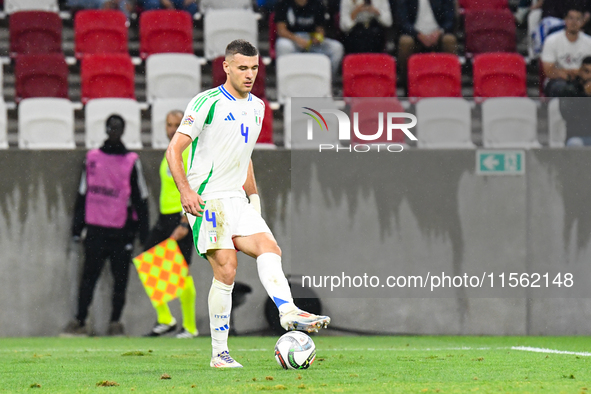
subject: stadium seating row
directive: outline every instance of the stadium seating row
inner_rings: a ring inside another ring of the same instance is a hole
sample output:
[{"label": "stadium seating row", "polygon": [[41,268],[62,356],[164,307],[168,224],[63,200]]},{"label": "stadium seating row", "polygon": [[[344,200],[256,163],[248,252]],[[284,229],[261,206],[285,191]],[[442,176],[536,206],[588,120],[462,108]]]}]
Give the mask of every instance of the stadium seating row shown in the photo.
[{"label": "stadium seating row", "polygon": [[[74,109],[70,100],[55,98],[24,99],[19,106],[19,130],[18,141],[20,149],[75,149],[74,130]],[[540,148],[537,133],[537,107],[535,102],[528,98],[492,98],[482,103],[482,134],[483,146],[487,148]],[[427,98],[418,102],[415,111],[418,121],[416,129],[419,148],[475,148],[472,139],[472,120],[470,103],[461,98]],[[124,143],[131,149],[141,149],[140,106],[134,99],[94,99],[85,106],[85,146],[90,149],[100,146],[106,137],[104,124],[109,115],[115,112],[121,114],[126,121],[126,131],[123,137]],[[397,98],[350,101],[350,112],[359,114],[359,131],[364,134],[374,133],[377,128],[379,112],[405,112]],[[164,135],[165,117],[170,110],[183,108],[187,101],[183,99],[158,99],[152,105],[152,124],[151,143],[153,148],[165,148],[169,143]],[[318,139],[311,142],[301,135],[292,135],[291,128],[296,126],[300,131],[305,129],[306,117],[291,119],[291,108],[289,100],[285,108],[286,130],[286,147],[294,149],[318,149]],[[549,147],[563,147],[566,135],[566,126],[558,107],[558,99],[552,99],[548,105]],[[6,132],[6,105],[0,101],[0,148],[7,149]],[[326,117],[329,130],[333,130],[332,134],[324,133],[325,143],[339,144],[336,133],[336,117]],[[273,147],[272,127],[263,127],[257,147]],[[390,141],[380,138],[372,143],[405,143],[404,134],[399,130]],[[352,145],[366,143],[352,133]]]},{"label": "stadium seating row", "polygon": [[[418,148],[439,149],[464,149],[477,148],[472,141],[472,113],[471,104],[463,98],[424,98],[417,103],[414,112],[418,122],[416,128],[417,144]],[[538,113],[537,105],[532,99],[521,97],[491,98],[481,104],[482,118],[482,145],[486,148],[519,148],[528,149],[541,147],[538,138]],[[293,149],[318,149],[319,143],[336,146],[340,144],[338,137],[339,126],[335,116],[326,116],[327,130],[332,130],[310,140],[306,136],[308,118],[297,111],[291,112],[291,103],[289,100],[284,108],[286,132],[286,147]],[[389,98],[377,99],[373,98],[365,100],[352,99],[348,101],[351,123],[355,117],[350,114],[357,113],[359,133],[373,136],[379,128],[379,115],[391,112],[406,112],[397,98]],[[563,147],[566,136],[566,124],[560,113],[557,99],[553,99],[548,105],[549,147]],[[405,136],[401,130],[393,130],[392,139],[388,140],[385,132],[371,144],[385,144],[396,143],[405,144]],[[351,145],[369,144],[351,132]],[[395,118],[394,123],[407,123],[406,119],[399,122]],[[333,108],[338,108],[337,103],[332,103]],[[328,101],[323,107],[331,107]]]},{"label": "stadium seating row", "polygon": [[[473,60],[474,97],[480,98],[495,97],[527,97],[526,70],[526,63],[521,55],[514,53],[491,53],[477,55]],[[329,61],[325,56],[314,54],[290,54],[277,59],[277,85],[279,102],[284,103],[287,97],[331,97],[331,78]],[[388,54],[353,54],[345,57],[343,61],[343,97],[396,97],[396,60]],[[412,98],[441,97],[461,97],[461,65],[458,57],[450,54],[431,53],[414,55],[410,58],[408,68],[409,89],[408,96]]]},{"label": "stadium seating row", "polygon": [[[31,98],[22,100],[18,108],[18,146],[22,149],[72,149],[76,147],[74,128],[74,106],[71,101],[61,98]],[[143,148],[141,137],[141,111],[140,104],[132,99],[116,98],[91,99],[85,107],[85,146],[90,149],[101,146],[106,138],[105,123],[106,119],[114,113],[120,114],[126,121],[126,128],[122,140],[129,149],[139,149]],[[151,108],[152,120],[151,147],[161,149],[168,147],[168,141],[164,132],[166,114],[172,110],[183,110],[190,99],[159,99],[154,101]],[[274,148],[272,137],[272,116],[270,108],[267,104],[267,111],[260,136],[257,142],[257,148]],[[7,139],[6,104],[0,100],[0,148],[4,149],[8,148]]]},{"label": "stadium seating row", "polygon": [[[198,58],[192,54],[167,53],[151,55],[146,61],[146,77],[147,101],[151,103],[157,98],[189,98],[202,90],[201,77],[201,64]],[[81,94],[83,103],[94,98],[116,97],[127,98],[135,98],[134,85],[135,71],[130,57],[126,54],[94,54],[85,56],[81,63]],[[56,53],[38,54],[18,55],[15,60],[15,98],[17,102],[25,98],[46,97],[68,98],[68,68],[64,56]],[[266,98],[265,87],[266,68],[262,60],[259,65],[259,74],[252,91],[257,97]],[[223,56],[213,60],[213,77],[214,87],[222,84],[227,79],[222,66]],[[2,76],[0,70],[0,81]]]},{"label": "stadium seating row", "polygon": [[[201,64],[194,54],[155,54],[146,59],[146,82],[148,103],[158,98],[189,98],[201,90]],[[92,99],[109,97],[135,98],[135,71],[129,54],[91,54],[84,57],[81,62],[81,95],[83,104]],[[62,54],[53,53],[20,55],[15,58],[16,102],[25,98],[46,97],[68,98],[68,67]],[[279,102],[284,103],[286,97],[327,97],[332,95],[330,64],[325,56],[317,54],[290,54],[277,60],[277,81]],[[343,62],[343,93],[345,97],[396,97],[396,63],[394,58],[385,54],[354,54],[346,56]],[[526,96],[526,67],[524,59],[518,54],[507,53],[479,54],[474,58],[474,97],[499,97]],[[461,97],[461,65],[457,56],[448,54],[418,54],[411,57],[409,64],[409,97]],[[253,94],[265,99],[266,66],[261,62]],[[215,86],[226,81],[222,66],[223,57],[213,60],[213,81]]]},{"label": "stadium seating row", "polygon": [[[139,17],[140,56],[144,59],[152,53],[193,53],[193,27],[191,15],[183,11],[165,10],[144,11]],[[80,58],[89,53],[128,53],[128,25],[126,17],[122,12],[113,10],[85,10],[77,13],[74,22],[75,48],[76,57]],[[484,10],[467,10],[464,16],[464,22],[466,38],[466,51],[468,55],[491,52],[516,52],[516,28],[513,15],[508,9],[486,9]],[[20,53],[60,52],[62,23],[58,14],[45,11],[22,11],[12,14],[9,21],[10,43],[10,51],[13,56]],[[228,41],[237,37],[241,37],[252,42],[258,42],[258,27],[256,14],[249,10],[239,9],[210,10],[204,17],[204,32],[205,58],[211,60],[221,55]],[[270,47],[274,49],[274,42],[276,38],[272,13],[270,18]]]},{"label": "stadium seating row", "polygon": [[[86,54],[109,53],[128,54],[128,22],[123,12],[114,10],[83,10],[75,14],[74,25],[75,57],[81,60]],[[191,16],[187,12],[171,10],[154,10],[143,12],[139,19],[140,55],[143,60],[154,53],[193,53],[193,25]],[[62,51],[62,23],[58,14],[46,11],[20,11],[11,15],[9,20],[10,50],[12,58],[19,54],[44,53],[58,53]],[[204,18],[205,59],[211,60],[224,54],[225,47],[229,41],[238,37],[254,42],[258,42],[258,28],[256,14],[251,11],[242,9],[229,9],[225,10],[211,10]]]}]

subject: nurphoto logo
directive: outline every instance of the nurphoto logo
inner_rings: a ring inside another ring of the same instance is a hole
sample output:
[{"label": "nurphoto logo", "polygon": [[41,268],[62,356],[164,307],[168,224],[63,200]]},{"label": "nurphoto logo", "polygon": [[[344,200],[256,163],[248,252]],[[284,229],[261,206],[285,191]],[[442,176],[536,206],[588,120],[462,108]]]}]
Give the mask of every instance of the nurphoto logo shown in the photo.
[{"label": "nurphoto logo", "polygon": [[[399,152],[403,151],[403,145],[393,142],[393,130],[401,130],[410,140],[415,141],[417,140],[416,136],[409,130],[417,125],[417,119],[415,115],[403,112],[379,112],[376,114],[377,118],[377,131],[371,130],[365,130],[362,134],[359,128],[359,112],[353,112],[353,127],[351,128],[351,122],[348,114],[338,109],[321,109],[318,111],[310,107],[301,107],[308,112],[301,112],[310,117],[307,122],[307,140],[314,141],[314,123],[317,124],[321,132],[328,132],[329,130],[326,120],[323,114],[331,114],[336,116],[338,123],[338,137],[339,141],[351,141],[351,130],[352,128],[356,139],[368,143],[358,143],[352,144],[348,147],[324,143],[319,144],[319,152],[330,150],[336,151],[361,152],[367,152],[373,149],[377,151]],[[383,141],[382,135],[386,132],[386,142],[375,142],[379,140]],[[405,119],[411,122],[397,123]],[[384,123],[387,125],[384,132]],[[374,134],[366,134],[369,132]]]}]

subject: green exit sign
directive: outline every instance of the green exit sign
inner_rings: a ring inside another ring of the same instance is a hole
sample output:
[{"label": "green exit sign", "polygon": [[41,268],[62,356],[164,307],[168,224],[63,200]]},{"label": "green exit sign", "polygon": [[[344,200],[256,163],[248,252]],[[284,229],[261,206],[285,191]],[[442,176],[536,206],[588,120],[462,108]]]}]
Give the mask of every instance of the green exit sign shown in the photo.
[{"label": "green exit sign", "polygon": [[525,173],[525,152],[521,150],[505,150],[501,151],[485,150],[478,150],[476,153],[476,173],[479,175],[521,175]]}]

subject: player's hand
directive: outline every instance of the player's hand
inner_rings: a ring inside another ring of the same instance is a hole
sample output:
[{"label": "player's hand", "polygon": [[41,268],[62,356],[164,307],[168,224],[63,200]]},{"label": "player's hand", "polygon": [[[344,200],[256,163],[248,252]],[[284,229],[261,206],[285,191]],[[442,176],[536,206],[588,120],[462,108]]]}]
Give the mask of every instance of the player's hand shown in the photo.
[{"label": "player's hand", "polygon": [[261,209],[260,198],[258,194],[251,194],[249,197],[250,204],[260,215],[261,213]]},{"label": "player's hand", "polygon": [[189,190],[181,194],[181,203],[184,211],[198,217],[201,217],[204,210],[204,206],[205,204],[201,196],[197,194],[194,190],[190,189]]},{"label": "player's hand", "polygon": [[171,235],[170,238],[175,239],[173,240],[178,241],[184,238],[189,233],[189,229],[188,229],[184,226],[180,225],[175,228],[175,229]]}]

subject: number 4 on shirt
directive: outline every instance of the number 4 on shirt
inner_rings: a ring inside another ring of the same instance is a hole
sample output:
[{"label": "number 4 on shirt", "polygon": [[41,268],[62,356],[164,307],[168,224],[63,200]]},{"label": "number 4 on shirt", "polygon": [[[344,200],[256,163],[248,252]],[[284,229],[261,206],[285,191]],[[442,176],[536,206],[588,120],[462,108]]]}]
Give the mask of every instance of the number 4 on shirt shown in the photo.
[{"label": "number 4 on shirt", "polygon": [[244,136],[245,140],[245,143],[248,143],[248,134],[249,130],[248,125],[246,128],[242,122],[241,127],[241,135]]}]

